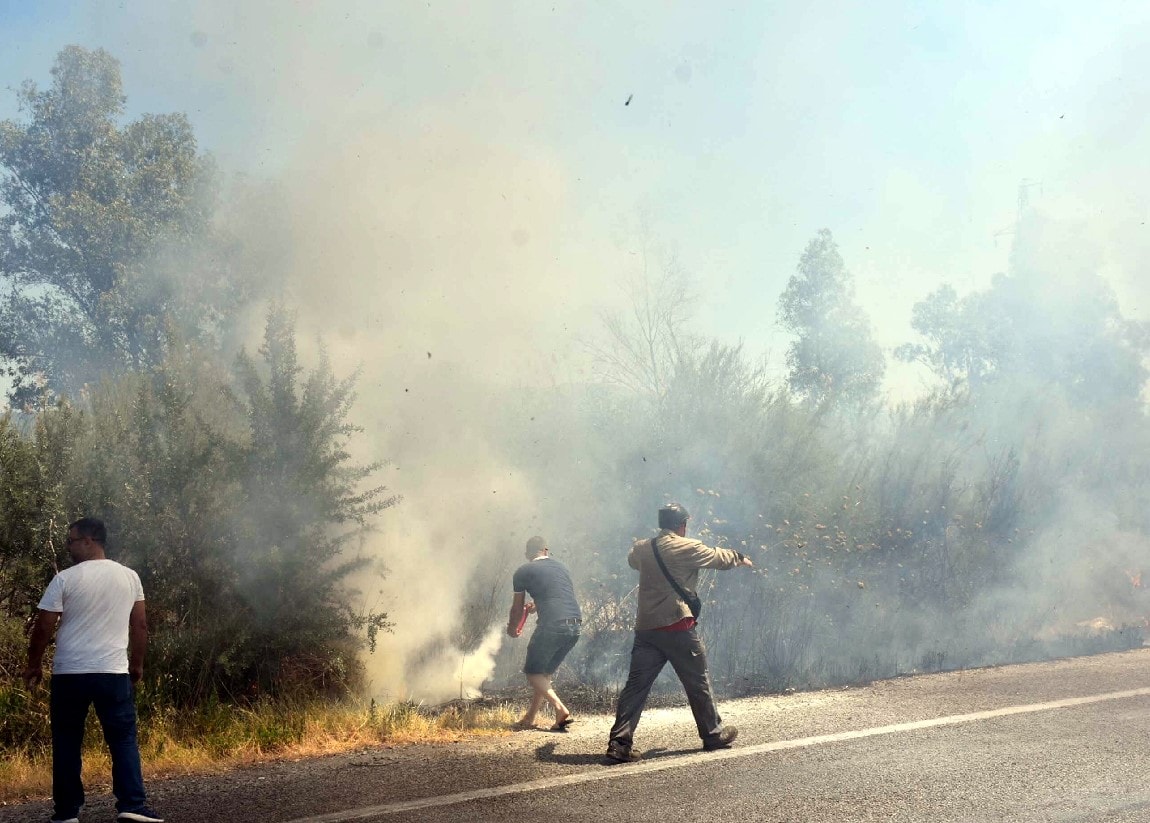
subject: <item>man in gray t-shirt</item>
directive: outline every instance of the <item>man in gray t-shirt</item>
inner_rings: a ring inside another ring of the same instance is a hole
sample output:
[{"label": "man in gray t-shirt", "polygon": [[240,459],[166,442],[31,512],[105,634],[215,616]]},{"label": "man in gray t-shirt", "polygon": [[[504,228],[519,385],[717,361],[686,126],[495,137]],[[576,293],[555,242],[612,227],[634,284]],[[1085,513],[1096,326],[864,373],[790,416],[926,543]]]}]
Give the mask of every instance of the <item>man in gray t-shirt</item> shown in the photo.
[{"label": "man in gray t-shirt", "polygon": [[[528,540],[525,553],[528,561],[517,569],[513,577],[513,599],[507,630],[509,637],[520,637],[528,613],[535,611],[538,616],[537,626],[528,646],[524,672],[533,690],[532,701],[524,716],[514,725],[519,728],[533,728],[537,714],[545,702],[551,703],[555,712],[555,721],[551,731],[565,731],[574,720],[552,686],[552,676],[579,638],[581,622],[581,613],[569,572],[563,564],[551,558],[544,538],[537,536]],[[533,601],[525,599],[529,593]]]}]

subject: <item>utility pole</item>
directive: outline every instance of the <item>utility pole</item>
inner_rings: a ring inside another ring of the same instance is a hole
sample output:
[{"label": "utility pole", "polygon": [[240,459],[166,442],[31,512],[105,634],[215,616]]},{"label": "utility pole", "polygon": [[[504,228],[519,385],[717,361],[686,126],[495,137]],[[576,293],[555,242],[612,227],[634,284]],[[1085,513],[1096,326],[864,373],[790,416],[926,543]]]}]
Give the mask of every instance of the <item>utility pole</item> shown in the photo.
[{"label": "utility pole", "polygon": [[1016,220],[1009,226],[994,233],[994,242],[996,249],[999,237],[1015,234],[1026,210],[1029,206],[1031,189],[1037,187],[1040,195],[1042,191],[1042,183],[1024,178],[1020,183],[1018,189]]},{"label": "utility pole", "polygon": [[1042,183],[1039,181],[1032,181],[1024,178],[1019,184],[1018,199],[1018,219],[1021,219],[1023,212],[1027,207],[1029,203],[1029,189],[1037,187],[1041,196],[1042,192]]}]

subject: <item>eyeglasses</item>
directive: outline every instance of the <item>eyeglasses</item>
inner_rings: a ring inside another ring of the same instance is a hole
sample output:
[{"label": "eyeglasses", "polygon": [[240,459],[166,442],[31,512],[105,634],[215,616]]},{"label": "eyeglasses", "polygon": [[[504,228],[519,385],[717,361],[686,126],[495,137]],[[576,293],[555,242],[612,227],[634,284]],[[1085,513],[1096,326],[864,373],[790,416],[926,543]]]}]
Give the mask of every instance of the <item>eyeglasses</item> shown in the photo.
[{"label": "eyeglasses", "polygon": [[88,538],[82,535],[77,537],[68,536],[66,540],[66,546],[70,546],[74,543],[82,541]]}]

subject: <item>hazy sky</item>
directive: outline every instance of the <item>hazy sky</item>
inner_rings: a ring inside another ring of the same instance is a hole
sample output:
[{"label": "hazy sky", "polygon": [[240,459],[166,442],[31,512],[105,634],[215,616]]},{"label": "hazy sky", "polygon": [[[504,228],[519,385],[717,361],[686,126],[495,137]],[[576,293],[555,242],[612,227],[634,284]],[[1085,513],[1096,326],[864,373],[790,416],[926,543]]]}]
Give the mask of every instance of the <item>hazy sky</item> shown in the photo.
[{"label": "hazy sky", "polygon": [[[648,245],[672,252],[696,279],[700,330],[780,359],[788,339],[775,326],[775,304],[807,240],[822,226],[832,229],[885,347],[907,341],[910,306],[943,280],[965,293],[1004,268],[1021,180],[1031,180],[1030,200],[1055,217],[1080,220],[1100,248],[1128,316],[1150,320],[1140,268],[1148,250],[1147,90],[1150,85],[1150,4],[1142,2],[862,2],[706,4],[695,3],[433,2],[40,2],[0,0],[0,81],[11,88],[27,77],[44,84],[55,53],[67,43],[104,47],[121,60],[132,112],[186,110],[203,144],[227,169],[260,175],[305,174],[318,148],[346,168],[372,149],[365,132],[436,148],[404,162],[405,190],[418,191],[421,172],[442,176],[458,137],[468,167],[496,158],[487,174],[458,180],[469,209],[519,196],[519,211],[546,210],[553,216],[542,236],[528,224],[505,226],[513,250],[542,244],[521,262],[551,280],[548,300],[569,289],[573,317]],[[15,115],[13,94],[0,95],[0,117]],[[904,370],[892,374],[892,386],[915,379]],[[387,186],[382,171],[371,184]]]}]

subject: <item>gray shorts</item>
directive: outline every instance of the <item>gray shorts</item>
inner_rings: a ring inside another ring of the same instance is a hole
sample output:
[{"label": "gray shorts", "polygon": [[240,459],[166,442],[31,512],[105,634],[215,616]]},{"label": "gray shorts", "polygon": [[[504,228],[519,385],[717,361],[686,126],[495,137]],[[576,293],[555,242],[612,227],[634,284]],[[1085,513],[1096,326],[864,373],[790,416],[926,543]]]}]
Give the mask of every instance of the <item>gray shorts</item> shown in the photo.
[{"label": "gray shorts", "polygon": [[576,644],[580,635],[580,627],[576,625],[553,627],[537,627],[530,640],[523,670],[525,674],[540,674],[553,675],[566,656]]}]

